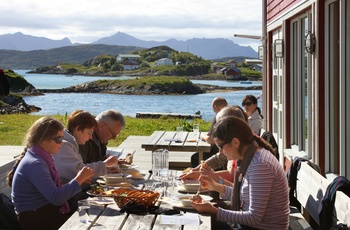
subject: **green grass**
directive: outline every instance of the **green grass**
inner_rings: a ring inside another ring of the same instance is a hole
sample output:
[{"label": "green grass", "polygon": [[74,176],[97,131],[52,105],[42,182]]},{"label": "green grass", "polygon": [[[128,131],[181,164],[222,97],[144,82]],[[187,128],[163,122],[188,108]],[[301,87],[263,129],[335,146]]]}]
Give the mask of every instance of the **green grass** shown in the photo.
[{"label": "green grass", "polygon": [[[144,119],[129,117],[125,117],[126,121],[126,126],[117,139],[109,142],[109,146],[119,146],[129,135],[147,136],[151,135],[154,131],[159,130],[168,130],[175,131],[177,126],[182,125],[184,126],[184,130],[189,131],[192,129],[193,121],[185,121],[187,120],[168,118],[162,117],[158,119]],[[23,139],[27,131],[34,121],[38,119],[43,116],[24,114],[20,114],[16,115],[0,115],[0,145],[22,145]],[[200,130],[205,131],[209,130],[210,122],[207,122],[200,119],[195,119],[200,125]],[[53,117],[61,121],[66,125],[67,123],[67,117],[63,115],[56,115],[51,117]]]}]

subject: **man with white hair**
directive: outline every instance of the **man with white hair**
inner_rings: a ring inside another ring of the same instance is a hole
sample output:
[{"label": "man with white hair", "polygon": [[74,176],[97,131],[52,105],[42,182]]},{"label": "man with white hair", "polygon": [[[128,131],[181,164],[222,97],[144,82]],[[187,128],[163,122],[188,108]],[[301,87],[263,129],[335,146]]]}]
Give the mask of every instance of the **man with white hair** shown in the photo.
[{"label": "man with white hair", "polygon": [[126,124],[123,115],[119,111],[113,110],[106,110],[97,115],[95,119],[96,119],[97,123],[97,128],[95,129],[91,139],[84,144],[79,146],[79,151],[82,156],[84,163],[90,163],[106,159],[108,157],[107,152],[106,154],[108,141],[116,138],[124,128]]}]

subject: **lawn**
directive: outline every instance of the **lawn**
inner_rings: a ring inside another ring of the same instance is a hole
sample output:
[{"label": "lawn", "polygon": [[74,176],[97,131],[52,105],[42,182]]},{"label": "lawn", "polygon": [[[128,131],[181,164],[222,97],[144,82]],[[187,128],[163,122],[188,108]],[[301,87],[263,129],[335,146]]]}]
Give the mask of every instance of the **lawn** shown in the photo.
[{"label": "lawn", "polygon": [[[119,146],[127,137],[131,135],[148,136],[152,134],[155,130],[174,130],[175,132],[177,126],[182,125],[184,126],[184,130],[188,131],[192,130],[193,121],[189,121],[178,119],[162,117],[158,119],[145,119],[129,117],[125,117],[126,121],[126,126],[117,139],[109,142],[109,146]],[[17,114],[15,115],[0,115],[0,145],[22,145],[23,139],[27,131],[33,122],[43,116],[24,114]],[[205,131],[209,130],[210,122],[207,122],[200,119],[195,119],[200,125],[200,131]],[[55,115],[51,116],[61,121],[66,125],[67,123],[67,117],[63,115]]]}]

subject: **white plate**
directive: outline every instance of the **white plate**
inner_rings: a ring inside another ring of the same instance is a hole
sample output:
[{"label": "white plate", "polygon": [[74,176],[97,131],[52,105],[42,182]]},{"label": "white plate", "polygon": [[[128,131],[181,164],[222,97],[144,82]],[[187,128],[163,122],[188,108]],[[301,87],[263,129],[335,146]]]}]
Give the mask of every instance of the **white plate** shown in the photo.
[{"label": "white plate", "polygon": [[[193,196],[192,194],[182,194],[174,196],[175,200],[179,200],[178,201],[182,198],[187,198],[187,197],[189,198]],[[213,198],[211,196],[205,195],[200,195],[203,200],[206,201],[211,201]]]},{"label": "white plate", "polygon": [[90,191],[89,189],[86,193],[91,196],[98,197],[110,197],[114,196],[112,194],[106,195],[108,194],[98,194],[92,193],[91,189]]},{"label": "white plate", "polygon": [[118,165],[121,170],[129,170],[134,169],[140,167],[136,165],[125,164],[121,164],[119,165]]},{"label": "white plate", "polygon": [[[116,176],[113,176],[113,174],[108,174],[105,176],[101,176],[102,180],[103,178],[104,180],[108,185],[113,184],[124,182],[127,182],[129,178],[130,180],[132,177],[132,175],[128,174],[124,174],[121,176],[120,177],[117,173]],[[105,177],[107,176],[108,178]]]}]

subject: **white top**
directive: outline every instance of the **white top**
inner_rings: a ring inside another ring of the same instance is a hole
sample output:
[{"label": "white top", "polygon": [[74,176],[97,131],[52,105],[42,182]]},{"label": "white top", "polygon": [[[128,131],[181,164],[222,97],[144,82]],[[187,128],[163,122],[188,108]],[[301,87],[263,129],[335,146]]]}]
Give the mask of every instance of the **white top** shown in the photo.
[{"label": "white top", "polygon": [[260,132],[262,127],[262,118],[259,113],[256,109],[252,115],[248,117],[248,123],[254,133],[260,136]]},{"label": "white top", "polygon": [[92,168],[94,172],[94,178],[99,178],[97,177],[107,174],[107,169],[102,161],[95,162],[84,164],[82,157],[79,152],[79,146],[74,137],[66,129],[64,132],[64,138],[63,143],[58,154],[53,155],[54,159],[54,163],[61,177],[63,183],[72,179],[77,175],[78,171],[82,169],[85,166]]}]

